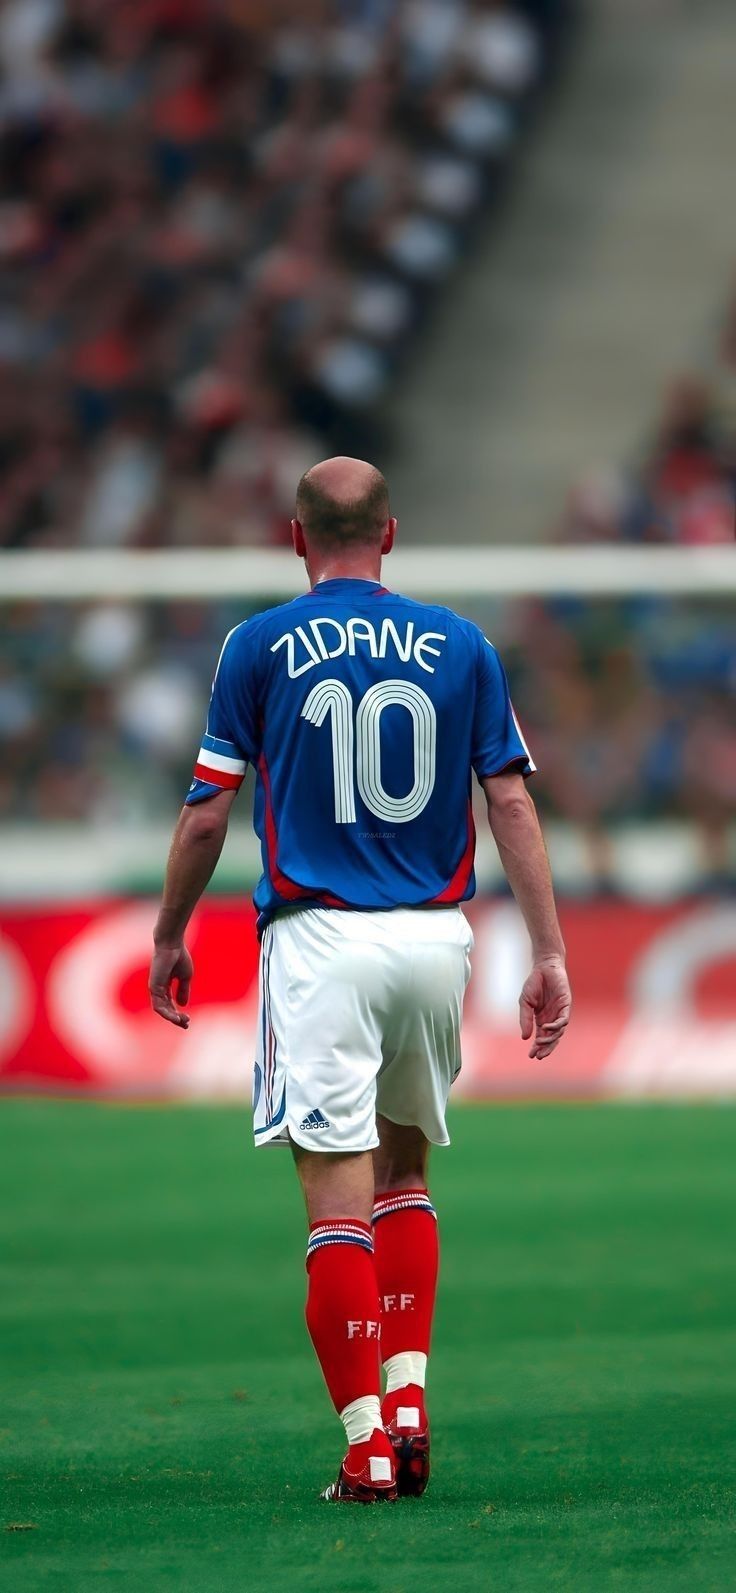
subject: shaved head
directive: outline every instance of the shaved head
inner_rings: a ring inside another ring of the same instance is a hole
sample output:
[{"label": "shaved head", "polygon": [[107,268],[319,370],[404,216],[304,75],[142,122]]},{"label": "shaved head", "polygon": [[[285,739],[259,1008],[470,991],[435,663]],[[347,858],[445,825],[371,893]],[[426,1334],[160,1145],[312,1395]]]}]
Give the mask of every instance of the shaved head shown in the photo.
[{"label": "shaved head", "polygon": [[296,511],[307,541],[319,550],[336,553],[366,547],[380,546],[390,515],[388,492],[384,476],[368,462],[345,456],[336,456],[314,466],[302,476],[297,490]]}]

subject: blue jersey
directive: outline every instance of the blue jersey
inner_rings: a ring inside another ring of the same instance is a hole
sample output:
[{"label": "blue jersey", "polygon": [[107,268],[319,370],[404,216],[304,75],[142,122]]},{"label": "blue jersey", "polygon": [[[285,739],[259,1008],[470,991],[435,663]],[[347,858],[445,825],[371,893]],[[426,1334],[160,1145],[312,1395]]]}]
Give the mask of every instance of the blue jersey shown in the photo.
[{"label": "blue jersey", "polygon": [[193,804],[241,783],[248,761],[256,768],[254,825],[262,846],[263,872],[254,896],[261,930],[279,909],[296,904],[369,910],[458,903],[475,893],[471,771],[480,779],[514,767],[528,775],[535,769],[511,705],[504,671],[496,651],[476,626],[442,607],[415,602],[369,580],[333,579],[236,627],[225,640],[215,676],[206,729],[187,800]]}]

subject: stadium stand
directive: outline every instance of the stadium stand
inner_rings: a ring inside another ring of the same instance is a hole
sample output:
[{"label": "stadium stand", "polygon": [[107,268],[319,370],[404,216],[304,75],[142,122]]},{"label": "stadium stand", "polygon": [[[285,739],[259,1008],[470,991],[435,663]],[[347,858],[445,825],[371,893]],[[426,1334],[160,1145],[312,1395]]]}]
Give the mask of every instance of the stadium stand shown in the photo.
[{"label": "stadium stand", "polygon": [[632,468],[606,467],[585,476],[575,487],[556,533],[564,543],[616,540],[700,546],[733,542],[736,493],[736,330],[736,291],[727,311],[717,359],[710,373],[686,372],[672,382],[665,396],[656,432],[641,461]]}]

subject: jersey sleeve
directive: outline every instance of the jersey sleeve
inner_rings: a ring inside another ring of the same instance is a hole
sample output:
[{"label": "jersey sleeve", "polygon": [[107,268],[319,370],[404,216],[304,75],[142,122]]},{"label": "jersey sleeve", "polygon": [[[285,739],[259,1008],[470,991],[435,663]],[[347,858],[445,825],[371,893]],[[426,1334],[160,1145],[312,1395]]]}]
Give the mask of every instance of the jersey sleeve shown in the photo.
[{"label": "jersey sleeve", "polygon": [[497,774],[516,765],[525,777],[536,771],[536,765],[533,761],[512,706],[505,672],[496,650],[479,631],[475,705],[472,735],[471,762],[479,780]]},{"label": "jersey sleeve", "polygon": [[205,731],[194,768],[194,777],[186,798],[188,806],[226,790],[237,790],[242,783],[248,762],[256,762],[259,752],[258,715],[254,648],[243,624],[228,634],[222,647],[213,683]]}]

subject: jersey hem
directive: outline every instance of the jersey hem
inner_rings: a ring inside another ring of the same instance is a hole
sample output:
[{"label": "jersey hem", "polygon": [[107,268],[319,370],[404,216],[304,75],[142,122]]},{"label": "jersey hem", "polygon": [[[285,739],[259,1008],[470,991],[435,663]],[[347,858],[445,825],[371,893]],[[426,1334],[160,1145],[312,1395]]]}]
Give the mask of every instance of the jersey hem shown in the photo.
[{"label": "jersey hem", "polygon": [[437,911],[461,907],[464,902],[471,899],[474,892],[448,900],[430,899],[418,902],[394,902],[385,905],[375,904],[354,904],[345,902],[337,903],[333,900],[326,901],[318,897],[283,902],[261,911],[255,925],[260,938],[268,925],[278,918],[289,916],[297,912],[317,909],[332,912],[342,911],[356,913],[367,913],[403,911]]}]

